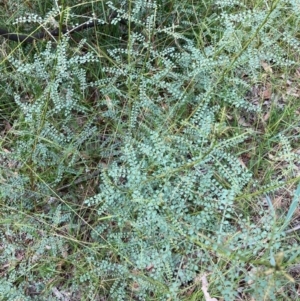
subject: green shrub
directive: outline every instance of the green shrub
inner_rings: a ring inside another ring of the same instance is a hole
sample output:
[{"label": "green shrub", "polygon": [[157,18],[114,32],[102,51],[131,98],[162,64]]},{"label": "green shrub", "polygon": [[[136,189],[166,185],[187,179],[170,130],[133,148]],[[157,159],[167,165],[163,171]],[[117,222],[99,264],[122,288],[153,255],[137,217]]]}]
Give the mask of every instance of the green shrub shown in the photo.
[{"label": "green shrub", "polygon": [[[279,69],[296,65],[295,52],[286,57],[286,45],[298,45],[294,32],[288,28],[287,8],[294,9],[292,17],[298,20],[297,5],[291,1],[275,1],[268,8],[261,4],[254,7],[234,1],[217,1],[194,5],[188,1],[140,1],[107,2],[107,8],[117,13],[113,24],[123,18],[130,25],[125,36],[128,40],[124,47],[110,47],[106,54],[95,47],[85,50],[86,41],[82,40],[74,49],[69,38],[63,37],[56,45],[49,42],[25,63],[12,52],[9,58],[9,64],[16,74],[12,75],[3,68],[1,78],[9,81],[11,87],[4,89],[7,95],[13,95],[19,116],[16,120],[1,153],[2,184],[0,188],[1,201],[6,210],[22,209],[22,223],[14,228],[11,218],[1,230],[6,251],[1,253],[1,262],[14,262],[17,250],[25,249],[21,241],[10,236],[25,235],[31,243],[29,252],[23,257],[19,268],[6,272],[0,283],[0,296],[5,300],[60,300],[52,290],[57,286],[69,292],[74,300],[79,294],[82,300],[100,300],[102,295],[112,300],[182,300],[187,287],[200,287],[197,278],[202,274],[210,274],[211,295],[220,296],[227,300],[233,300],[242,294],[263,300],[267,293],[271,300],[276,300],[277,287],[285,285],[286,278],[278,277],[274,269],[266,277],[264,273],[275,254],[286,250],[283,245],[285,235],[272,211],[262,210],[252,218],[252,210],[246,211],[238,204],[248,200],[244,194],[246,189],[256,190],[250,171],[245,168],[234,153],[238,147],[254,134],[254,130],[246,130],[241,133],[227,134],[227,124],[219,117],[225,105],[233,110],[238,108],[249,114],[256,114],[261,108],[245,99],[251,88],[259,80],[262,60]],[[73,198],[77,190],[61,193],[59,187],[78,178],[94,167],[100,170],[98,192],[91,197]],[[277,177],[263,191],[270,192],[283,185]],[[61,260],[71,269],[66,272],[57,272],[56,267]],[[61,10],[73,19],[72,8],[52,11],[53,16]],[[30,285],[36,280],[35,295],[29,293],[28,278]],[[88,238],[79,234],[82,226],[86,227]],[[124,29],[118,28],[113,34],[124,34]],[[289,163],[294,164],[298,157],[289,157]],[[92,102],[89,98],[91,93],[98,95]],[[78,207],[85,205],[84,213]],[[283,139],[290,153],[288,142]],[[29,219],[37,214],[38,219]],[[49,260],[42,258],[42,252]],[[25,265],[23,258],[29,259]]]}]

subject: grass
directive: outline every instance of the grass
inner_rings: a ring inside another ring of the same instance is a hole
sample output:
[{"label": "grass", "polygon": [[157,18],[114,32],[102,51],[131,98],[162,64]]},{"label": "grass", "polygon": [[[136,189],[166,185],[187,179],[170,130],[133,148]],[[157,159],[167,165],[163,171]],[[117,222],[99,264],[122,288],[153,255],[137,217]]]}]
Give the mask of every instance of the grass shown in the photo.
[{"label": "grass", "polygon": [[[7,41],[1,45],[1,101],[0,106],[1,140],[0,174],[1,194],[0,228],[2,240],[0,267],[1,274],[0,295],[3,300],[70,300],[118,300],[116,295],[111,294],[112,286],[118,286],[117,276],[109,272],[104,276],[99,263],[108,254],[114,264],[125,262],[131,267],[125,300],[142,300],[135,297],[141,286],[131,275],[137,275],[162,293],[147,294],[143,300],[160,300],[170,287],[149,275],[154,268],[150,263],[145,270],[137,269],[121,245],[115,245],[109,241],[108,229],[101,228],[104,222],[109,222],[109,230],[116,235],[118,228],[113,214],[98,215],[97,207],[87,206],[85,201],[99,192],[99,185],[102,180],[98,175],[87,177],[100,167],[105,168],[123,156],[120,147],[129,128],[137,138],[143,127],[130,128],[136,103],[139,99],[139,84],[151,54],[145,49],[139,57],[128,55],[125,62],[119,62],[109,54],[109,50],[128,46],[135,38],[131,30],[121,25],[109,26],[72,36],[66,53],[90,51],[100,59],[100,63],[89,62],[86,66],[89,81],[112,76],[107,73],[108,67],[126,65],[137,71],[138,77],[129,82],[125,77],[115,83],[124,94],[120,96],[116,91],[108,91],[102,100],[98,87],[88,87],[80,102],[86,111],[72,113],[69,125],[73,135],[67,147],[56,140],[46,141],[55,155],[51,160],[57,160],[66,167],[61,174],[56,165],[46,164],[41,167],[33,155],[43,137],[42,132],[46,122],[51,121],[58,132],[64,125],[65,116],[47,117],[51,97],[45,99],[44,110],[37,128],[30,128],[13,96],[15,91],[22,95],[22,102],[36,103],[43,88],[34,76],[30,79],[20,77],[8,56],[12,55],[25,63],[33,60],[33,56],[44,51],[45,43],[23,46]],[[249,47],[260,49],[259,31],[269,21],[272,9],[257,29],[248,36],[243,25],[237,26],[237,38],[241,45],[238,51],[215,41],[222,40],[223,33],[213,12],[220,13],[211,2],[161,1],[164,23],[178,25],[177,32],[195,41],[198,48],[203,51],[211,47],[216,57],[224,52],[231,60],[215,70],[213,83],[206,95],[214,100],[210,104],[219,106],[211,139],[228,139],[250,133],[245,141],[231,148],[231,152],[253,176],[241,194],[234,198],[233,227],[246,217],[253,222],[262,238],[267,231],[280,236],[281,245],[279,253],[272,254],[279,240],[266,238],[265,248],[255,255],[251,252],[241,254],[228,248],[234,236],[227,236],[215,249],[202,243],[202,238],[209,242],[222,237],[198,233],[198,239],[183,234],[183,239],[203,249],[203,254],[208,254],[211,262],[202,262],[201,271],[206,271],[206,278],[197,277],[180,287],[177,298],[181,300],[203,300],[208,301],[225,300],[218,287],[226,275],[235,275],[225,286],[230,290],[240,287],[233,300],[253,300],[253,289],[261,290],[260,300],[295,300],[299,294],[299,236],[297,231],[276,233],[276,227],[288,222],[286,230],[299,226],[300,212],[297,207],[298,200],[295,196],[299,181],[299,132],[300,116],[299,60],[297,52],[290,44],[279,41],[288,59],[297,62],[288,68],[262,60],[259,75],[253,78],[235,68]],[[158,116],[150,121],[153,128],[168,128],[168,133],[181,134],[184,140],[184,125],[190,122],[199,106],[190,96],[194,90],[205,90],[205,84],[197,88],[192,79],[183,87],[189,102],[167,102],[173,96],[167,89],[161,92],[161,105],[167,113],[164,120]],[[41,14],[48,11],[50,3],[36,1],[31,4],[17,2],[18,11],[10,1],[2,12],[8,19],[13,10],[16,17],[28,11]],[[148,31],[144,28],[142,32],[157,50],[172,46],[182,50],[183,40]],[[288,25],[290,35],[297,41],[298,16],[293,12],[286,12],[286,18],[271,25],[270,31],[278,32]],[[98,14],[107,8],[98,1],[80,5],[65,0],[63,5],[71,7],[81,15],[93,12]],[[236,107],[228,97],[233,90],[246,99],[249,106],[256,106],[259,110],[250,112],[247,107]],[[244,3],[247,7],[260,9],[275,8],[284,2],[274,1],[268,4],[253,0]],[[31,151],[19,153],[17,158],[13,157],[18,140],[32,147]],[[187,161],[179,168],[173,168],[174,174],[183,173],[195,165]],[[89,123],[98,129],[83,138],[81,130]],[[145,108],[137,118],[147,124],[149,108]],[[150,169],[153,181],[167,176]],[[274,212],[272,221],[260,217],[264,211]],[[87,40],[84,48],[78,49],[77,44],[83,34]],[[162,69],[163,61],[158,59],[153,64],[158,70]],[[231,13],[239,13],[241,6],[231,7]],[[135,2],[129,0],[128,10],[133,9]],[[116,116],[108,116],[107,106]],[[233,81],[240,77],[245,85]],[[81,90],[79,84],[74,90],[79,94]],[[121,227],[130,229],[131,225],[126,223]],[[14,177],[22,174],[16,183]],[[242,267],[240,262],[247,263],[247,267]],[[140,27],[131,25],[138,32]],[[171,294],[168,300],[176,300]],[[192,9],[183,13],[183,8]],[[113,268],[107,264],[107,271]],[[220,181],[226,187],[228,183]],[[255,285],[251,277],[256,279]]]}]

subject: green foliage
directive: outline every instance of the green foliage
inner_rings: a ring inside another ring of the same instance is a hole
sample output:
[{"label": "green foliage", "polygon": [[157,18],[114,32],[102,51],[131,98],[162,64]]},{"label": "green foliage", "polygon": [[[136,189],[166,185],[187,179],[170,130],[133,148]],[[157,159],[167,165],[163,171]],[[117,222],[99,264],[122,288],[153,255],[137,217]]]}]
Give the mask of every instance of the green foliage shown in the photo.
[{"label": "green foliage", "polygon": [[[2,68],[1,80],[10,84],[1,90],[13,97],[19,117],[13,120],[0,154],[0,196],[5,215],[20,210],[23,214],[4,221],[0,229],[4,247],[1,251],[1,263],[14,268],[4,270],[0,286],[0,297],[5,300],[58,300],[57,287],[76,300],[99,300],[104,296],[109,300],[180,300],[184,291],[190,286],[196,287],[199,276],[208,272],[211,294],[231,301],[242,295],[262,299],[276,300],[277,288],[286,284],[285,277],[275,277],[274,254],[286,251],[282,221],[276,217],[273,210],[248,211],[240,204],[247,201],[246,191],[256,189],[251,173],[241,162],[236,150],[256,133],[253,129],[227,134],[227,125],[221,113],[225,107],[256,115],[262,107],[249,101],[247,96],[260,79],[262,60],[278,70],[296,66],[298,39],[288,27],[287,8],[298,9],[294,1],[275,1],[268,7],[261,3],[253,8],[235,1],[216,1],[212,3],[194,5],[188,1],[139,1],[106,2],[106,9],[116,12],[112,24],[118,24],[121,19],[127,21],[126,43],[102,52],[100,44],[84,40],[74,46],[69,37],[63,37],[56,43],[48,42],[25,60],[21,50],[12,51]],[[62,193],[59,187],[80,178],[96,166],[100,171],[97,192],[78,194],[78,186]],[[292,177],[298,158],[284,134],[279,136],[283,150],[277,154],[289,167],[284,177]],[[53,8],[43,19],[36,14],[17,21],[44,23],[49,16],[76,23],[71,7]],[[264,189],[269,192],[278,190],[281,177],[275,177]],[[295,208],[295,200],[288,215],[288,223]],[[287,58],[286,47],[291,47],[291,54]],[[294,23],[300,17],[294,10]],[[125,34],[121,27],[116,33]],[[273,273],[267,272],[270,264]],[[14,218],[20,222],[13,225]]]},{"label": "green foliage", "polygon": [[[34,57],[34,62],[25,64],[18,60],[11,58],[9,59],[16,71],[22,78],[26,90],[30,91],[30,100],[24,100],[24,86],[22,94],[14,93],[14,98],[20,112],[24,118],[20,124],[20,128],[15,133],[19,138],[12,153],[12,157],[19,162],[18,170],[26,170],[30,169],[30,173],[36,174],[40,170],[47,171],[47,185],[53,185],[61,181],[65,173],[74,173],[74,166],[80,158],[79,149],[97,130],[93,124],[93,117],[86,119],[86,123],[79,127],[74,119],[74,113],[88,115],[88,111],[80,102],[84,97],[87,84],[85,71],[80,66],[87,62],[95,62],[96,60],[92,54],[67,56],[67,40],[63,40],[54,50],[49,42],[45,50]],[[17,181],[16,186],[20,186],[23,176],[19,173],[10,180]],[[44,183],[32,183],[30,185],[38,185],[40,192],[45,191]],[[80,51],[84,43],[80,43],[76,51]],[[4,190],[4,194],[9,195],[13,192]]]}]

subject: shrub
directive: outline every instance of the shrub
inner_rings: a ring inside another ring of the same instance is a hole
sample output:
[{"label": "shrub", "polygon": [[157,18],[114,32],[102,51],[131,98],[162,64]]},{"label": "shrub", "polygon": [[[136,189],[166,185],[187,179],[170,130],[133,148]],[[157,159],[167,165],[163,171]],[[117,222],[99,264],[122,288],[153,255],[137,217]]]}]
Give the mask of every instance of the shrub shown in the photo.
[{"label": "shrub", "polygon": [[[112,24],[125,19],[129,25],[126,47],[113,47],[104,55],[96,50],[86,52],[84,39],[72,50],[69,37],[63,37],[55,46],[50,42],[30,60],[25,63],[12,53],[9,58],[10,65],[18,74],[13,76],[2,71],[2,78],[8,77],[13,88],[5,92],[14,96],[19,116],[11,132],[10,151],[2,152],[2,170],[9,166],[11,171],[4,176],[0,192],[5,207],[22,208],[25,217],[42,210],[39,222],[25,218],[27,223],[32,223],[34,229],[21,226],[17,230],[10,226],[2,234],[7,251],[2,254],[2,262],[12,262],[21,243],[18,239],[9,240],[9,231],[33,237],[31,248],[37,254],[49,251],[53,261],[44,262],[39,254],[36,258],[40,267],[30,274],[30,281],[39,280],[35,289],[40,300],[46,300],[51,294],[47,289],[51,278],[56,278],[57,259],[71,262],[74,275],[72,281],[57,280],[58,285],[89,300],[98,300],[103,294],[112,300],[180,300],[187,287],[197,288],[199,274],[208,273],[213,294],[231,300],[246,292],[260,299],[267,294],[275,301],[277,287],[284,284],[284,277],[271,285],[275,270],[268,274],[265,280],[261,277],[268,265],[268,259],[283,250],[284,232],[271,211],[261,211],[253,219],[250,212],[238,207],[237,198],[242,202],[245,189],[256,189],[250,171],[242,165],[233,151],[255,133],[250,130],[235,134],[227,133],[227,126],[219,115],[224,106],[241,109],[252,114],[259,112],[260,107],[247,101],[245,97],[253,84],[259,80],[261,61],[272,63],[277,69],[296,65],[292,54],[288,60],[282,43],[297,45],[297,39],[279,22],[286,14],[286,7],[297,8],[293,1],[275,1],[268,9],[258,6],[251,10],[247,5],[232,1],[221,1],[194,6],[187,1],[139,1],[108,2],[107,7],[116,13]],[[61,194],[58,188],[63,183],[76,179],[96,165],[100,172],[98,192],[69,204],[70,194]],[[31,269],[33,261],[12,273],[6,272],[6,279],[2,281],[3,298],[35,299],[26,286],[26,271]],[[80,238],[72,240],[69,236],[76,227],[86,226],[88,244],[79,252]],[[275,179],[263,192],[271,191],[281,186],[280,179]],[[71,7],[66,10],[51,10],[53,16],[62,11],[72,18]],[[92,104],[87,99],[91,91],[98,95]],[[84,216],[77,206],[84,203],[87,207]],[[59,236],[60,228],[68,224],[70,229]],[[203,27],[197,32],[199,24],[198,16],[203,16]],[[45,236],[39,240],[39,227]],[[292,157],[288,163],[292,164],[298,157]],[[179,11],[184,13],[177,22]]]}]

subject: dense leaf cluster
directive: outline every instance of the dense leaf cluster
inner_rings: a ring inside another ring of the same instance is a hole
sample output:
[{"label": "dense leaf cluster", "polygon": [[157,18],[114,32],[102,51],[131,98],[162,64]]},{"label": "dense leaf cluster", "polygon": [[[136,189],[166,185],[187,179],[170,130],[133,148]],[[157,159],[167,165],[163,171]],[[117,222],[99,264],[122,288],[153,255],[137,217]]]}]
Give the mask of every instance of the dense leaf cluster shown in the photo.
[{"label": "dense leaf cluster", "polygon": [[[262,256],[268,241],[270,254],[280,251],[282,234],[270,211],[262,211],[259,216],[261,227],[257,228],[254,220],[238,210],[237,199],[241,201],[245,187],[251,183],[251,174],[232,151],[254,133],[248,131],[234,136],[226,135],[226,125],[220,116],[223,105],[258,113],[260,108],[245,98],[258,79],[262,60],[279,67],[291,67],[296,62],[286,58],[282,42],[296,48],[299,42],[289,30],[281,27],[279,20],[285,16],[287,7],[298,9],[294,1],[277,1],[268,9],[261,7],[251,9],[237,1],[214,1],[214,13],[200,4],[194,7],[186,1],[150,1],[136,0],[105,4],[116,13],[115,21],[128,20],[127,46],[110,48],[105,55],[96,51],[86,51],[84,40],[72,50],[70,38],[64,37],[55,45],[50,42],[30,60],[25,62],[12,53],[8,60],[17,75],[7,75],[3,69],[1,79],[9,80],[10,86],[3,89],[7,95],[13,95],[19,115],[11,132],[13,142],[0,155],[0,195],[4,205],[16,209],[22,202],[22,208],[30,213],[43,209],[39,219],[31,221],[32,228],[24,226],[1,228],[4,250],[1,254],[1,262],[12,262],[19,251],[25,249],[20,240],[9,238],[17,233],[31,244],[31,256],[22,254],[21,265],[12,273],[4,272],[5,276],[0,282],[0,295],[3,300],[50,300],[45,293],[58,263],[44,261],[42,254],[46,253],[54,258],[61,257],[63,262],[79,260],[75,247],[70,248],[63,235],[68,224],[68,235],[87,226],[89,220],[87,244],[97,245],[97,252],[90,247],[84,249],[84,268],[73,267],[78,274],[64,285],[74,294],[80,292],[89,300],[99,300],[102,294],[113,300],[128,300],[131,295],[137,300],[180,300],[181,290],[196,282],[197,276],[204,273],[214,273],[211,282],[215,288],[215,294],[231,301],[237,296],[240,282],[252,279],[248,291],[260,300],[264,294],[266,281],[262,283],[258,273],[249,276],[247,270],[256,256]],[[98,192],[81,200],[81,206],[86,206],[88,211],[82,216],[67,202],[73,194],[60,194],[59,186],[77,178],[92,168],[100,169]],[[299,158],[291,155],[288,140],[280,137],[285,146],[285,158],[291,166]],[[34,289],[36,294],[29,294],[28,281],[40,280]],[[25,274],[37,261],[44,268]],[[45,20],[31,14],[25,21]],[[87,100],[92,92],[98,96],[94,100]],[[201,28],[197,14],[207,26]],[[27,256],[32,259],[25,264],[22,260]],[[52,9],[51,16],[62,12]],[[185,12],[177,22],[179,11]],[[67,17],[74,17],[69,9]],[[275,286],[267,288],[273,293]]]}]

